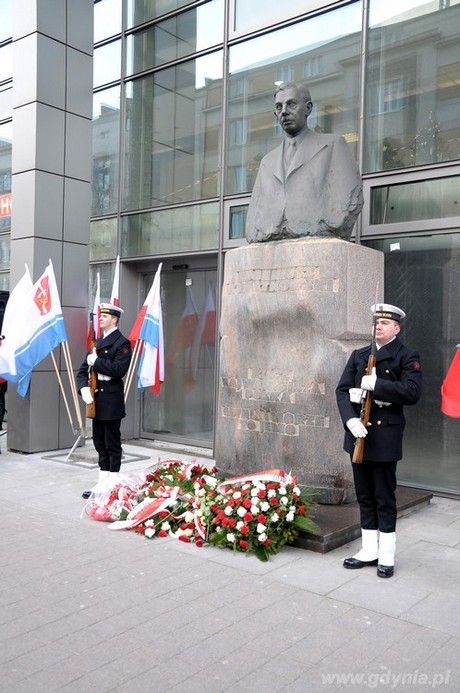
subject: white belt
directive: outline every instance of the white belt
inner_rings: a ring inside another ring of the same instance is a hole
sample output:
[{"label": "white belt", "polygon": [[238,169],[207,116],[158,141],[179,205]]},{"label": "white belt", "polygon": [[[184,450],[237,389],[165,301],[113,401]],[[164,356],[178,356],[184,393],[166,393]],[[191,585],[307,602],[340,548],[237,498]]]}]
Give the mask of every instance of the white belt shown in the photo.
[{"label": "white belt", "polygon": [[97,379],[100,381],[110,381],[112,378],[113,377],[106,375],[97,373]]}]

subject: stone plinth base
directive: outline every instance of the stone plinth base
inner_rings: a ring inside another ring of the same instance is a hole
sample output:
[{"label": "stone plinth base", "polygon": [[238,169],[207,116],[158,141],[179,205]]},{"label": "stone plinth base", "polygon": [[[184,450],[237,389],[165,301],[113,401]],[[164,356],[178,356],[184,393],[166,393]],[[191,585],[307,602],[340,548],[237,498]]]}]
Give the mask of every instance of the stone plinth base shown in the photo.
[{"label": "stone plinth base", "polygon": [[379,300],[383,300],[383,253],[337,239],[301,239],[255,244],[229,251],[226,256],[225,275],[222,300],[220,385],[216,427],[215,459],[219,468],[232,475],[279,467],[296,475],[298,482],[319,489],[319,503],[338,504],[354,500],[351,462],[342,448],[344,430],[336,407],[335,388],[351,350],[369,343],[372,318],[370,307],[374,301],[377,281],[379,285]]}]

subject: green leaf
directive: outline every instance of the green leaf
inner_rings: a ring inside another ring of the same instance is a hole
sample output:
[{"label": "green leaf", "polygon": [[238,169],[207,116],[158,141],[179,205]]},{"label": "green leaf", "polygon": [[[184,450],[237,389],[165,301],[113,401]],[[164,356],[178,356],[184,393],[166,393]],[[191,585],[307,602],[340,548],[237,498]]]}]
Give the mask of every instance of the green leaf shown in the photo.
[{"label": "green leaf", "polygon": [[296,515],[293,522],[294,526],[303,532],[316,535],[320,534],[321,530],[319,526],[308,516]]},{"label": "green leaf", "polygon": [[253,553],[258,559],[264,562],[266,562],[269,560],[269,556],[267,551],[265,547],[259,544],[258,546],[254,546]]}]

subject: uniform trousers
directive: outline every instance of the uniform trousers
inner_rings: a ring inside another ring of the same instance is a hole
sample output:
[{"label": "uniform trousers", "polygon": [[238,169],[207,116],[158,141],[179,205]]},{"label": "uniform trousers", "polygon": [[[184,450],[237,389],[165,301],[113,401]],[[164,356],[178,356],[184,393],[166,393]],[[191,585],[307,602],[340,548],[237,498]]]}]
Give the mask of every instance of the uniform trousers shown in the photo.
[{"label": "uniform trousers", "polygon": [[99,466],[101,471],[119,472],[121,467],[122,450],[121,439],[121,419],[111,420],[106,421],[94,418],[92,427],[93,433],[93,442],[96,450],[99,456]]},{"label": "uniform trousers", "polygon": [[360,464],[352,463],[355,488],[360,510],[361,527],[365,529],[378,530],[385,533],[395,532],[397,511],[395,492],[396,488],[396,468],[397,462],[380,462],[364,461]]}]

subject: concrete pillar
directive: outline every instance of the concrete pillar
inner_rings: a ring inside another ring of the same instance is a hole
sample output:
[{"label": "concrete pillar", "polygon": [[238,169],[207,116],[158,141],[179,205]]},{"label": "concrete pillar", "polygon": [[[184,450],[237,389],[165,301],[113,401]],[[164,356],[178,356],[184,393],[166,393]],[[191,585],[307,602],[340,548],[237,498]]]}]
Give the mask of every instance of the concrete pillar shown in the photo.
[{"label": "concrete pillar", "polygon": [[[78,367],[84,353],[87,324],[90,202],[92,96],[93,0],[16,0],[13,4],[13,110],[11,269],[11,288],[24,273],[24,262],[29,266],[33,281],[37,280],[51,259],[54,266],[74,368]],[[29,394],[22,400],[16,393],[14,384],[8,388],[8,447],[27,453],[71,447],[77,438],[70,423],[51,358],[47,357],[33,372]],[[59,348],[55,351],[71,410],[73,406],[63,356]]]}]

